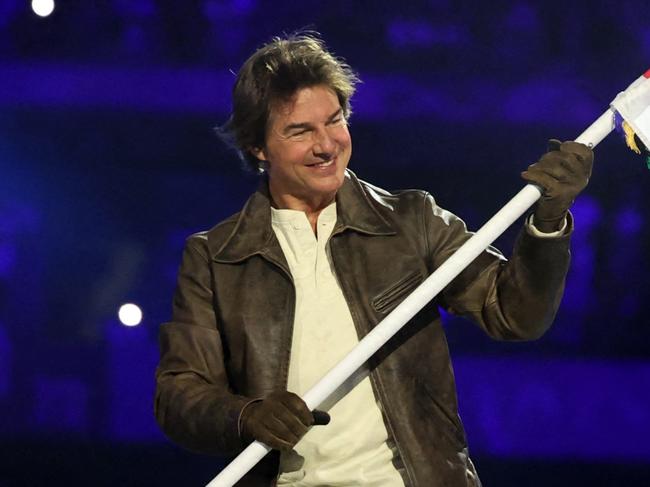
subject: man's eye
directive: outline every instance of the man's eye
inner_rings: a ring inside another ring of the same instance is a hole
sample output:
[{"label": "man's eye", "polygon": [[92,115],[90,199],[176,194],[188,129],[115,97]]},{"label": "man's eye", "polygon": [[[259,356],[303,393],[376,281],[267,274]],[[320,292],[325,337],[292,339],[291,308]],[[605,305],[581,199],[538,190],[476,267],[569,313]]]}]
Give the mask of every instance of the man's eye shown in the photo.
[{"label": "man's eye", "polygon": [[299,130],[301,131],[294,132],[289,136],[294,137],[295,137],[303,135],[307,133],[307,130]]}]

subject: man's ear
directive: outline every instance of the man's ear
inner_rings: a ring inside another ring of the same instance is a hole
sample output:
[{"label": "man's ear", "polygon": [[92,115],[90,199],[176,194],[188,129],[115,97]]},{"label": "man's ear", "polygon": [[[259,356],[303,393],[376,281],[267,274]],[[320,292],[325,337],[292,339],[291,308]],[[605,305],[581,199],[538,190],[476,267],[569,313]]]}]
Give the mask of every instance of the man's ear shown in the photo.
[{"label": "man's ear", "polygon": [[250,153],[259,160],[262,161],[266,161],[266,157],[264,149],[259,147],[254,147],[250,149]]}]

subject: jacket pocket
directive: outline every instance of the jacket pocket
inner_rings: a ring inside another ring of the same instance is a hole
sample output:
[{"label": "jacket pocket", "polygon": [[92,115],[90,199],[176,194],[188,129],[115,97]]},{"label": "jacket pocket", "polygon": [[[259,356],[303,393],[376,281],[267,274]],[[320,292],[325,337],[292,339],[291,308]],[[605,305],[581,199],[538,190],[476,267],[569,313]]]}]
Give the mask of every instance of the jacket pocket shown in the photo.
[{"label": "jacket pocket", "polygon": [[406,276],[390,287],[373,298],[372,297],[371,303],[372,307],[379,313],[385,313],[390,309],[395,306],[423,281],[422,275],[418,272],[416,272]]}]

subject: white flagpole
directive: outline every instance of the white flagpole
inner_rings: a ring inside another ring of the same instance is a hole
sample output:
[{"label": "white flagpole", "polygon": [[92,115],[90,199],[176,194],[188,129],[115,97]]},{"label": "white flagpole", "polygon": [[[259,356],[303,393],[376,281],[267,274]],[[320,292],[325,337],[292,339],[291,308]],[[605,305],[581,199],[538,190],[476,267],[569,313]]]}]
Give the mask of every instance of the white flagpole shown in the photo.
[{"label": "white flagpole", "polygon": [[[384,344],[396,333],[513,223],[541,197],[542,191],[538,186],[528,184],[406,298],[369,333],[335,366],[316,384],[306,393],[303,399],[311,411],[316,408],[340,386]],[[254,441],[206,486],[209,487],[231,487],[251,469],[269,452],[270,448],[260,442]],[[614,128],[614,113],[611,107],[575,140],[593,148],[607,136]]]}]

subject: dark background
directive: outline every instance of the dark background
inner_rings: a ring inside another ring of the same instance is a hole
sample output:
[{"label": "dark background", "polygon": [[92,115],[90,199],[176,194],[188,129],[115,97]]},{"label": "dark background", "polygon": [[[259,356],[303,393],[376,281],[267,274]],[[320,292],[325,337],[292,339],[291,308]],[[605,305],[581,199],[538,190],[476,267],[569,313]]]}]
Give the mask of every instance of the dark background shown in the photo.
[{"label": "dark background", "polygon": [[[237,157],[216,139],[212,128],[227,119],[234,72],[254,49],[274,35],[304,27],[317,29],[335,52],[347,59],[363,80],[354,99],[352,169],[362,178],[386,188],[422,187],[476,229],[523,186],[518,174],[545,150],[547,138],[573,139],[605,110],[612,98],[650,66],[650,6],[647,1],[605,2],[516,1],[456,2],[439,0],[399,2],[216,0],[59,1],[50,17],[38,17],[24,0],[0,0],[0,485],[205,485],[219,470],[222,460],[192,455],[172,445],[159,433],[152,415],[153,375],[157,360],[157,326],[168,318],[183,239],[195,231],[206,229],[239,209],[257,182],[242,171]],[[471,451],[485,486],[642,485],[650,484],[650,288],[648,280],[650,177],[645,161],[628,150],[619,135],[612,135],[597,148],[593,180],[574,206],[573,263],[562,308],[553,329],[538,342],[513,344],[492,342],[465,320],[445,318]],[[116,310],[125,302],[137,303],[145,313],[141,325],[131,328],[120,325]],[[508,254],[520,223],[496,242]]]}]

